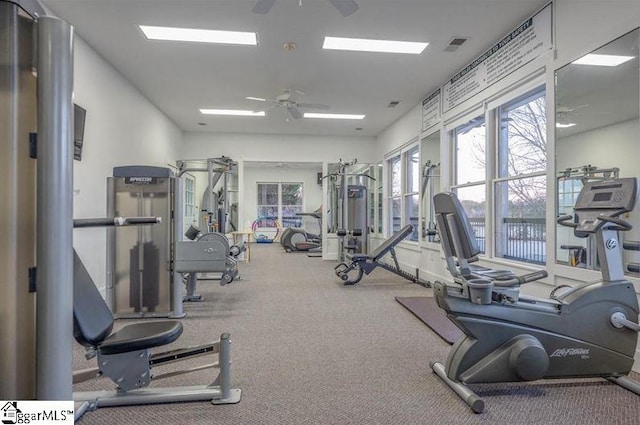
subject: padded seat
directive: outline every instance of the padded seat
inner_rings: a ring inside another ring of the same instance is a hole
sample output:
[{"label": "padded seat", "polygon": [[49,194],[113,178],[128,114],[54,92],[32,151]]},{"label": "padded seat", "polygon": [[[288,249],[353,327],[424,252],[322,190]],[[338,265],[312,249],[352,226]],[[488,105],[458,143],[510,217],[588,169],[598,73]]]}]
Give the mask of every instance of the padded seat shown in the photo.
[{"label": "padded seat", "polygon": [[353,254],[348,254],[348,258],[353,261],[365,261],[369,260],[373,258],[371,255],[363,253],[355,253]]},{"label": "padded seat", "polygon": [[547,277],[547,272],[543,270],[530,273],[519,277],[512,270],[496,270],[469,263],[477,261],[477,256],[480,252],[473,228],[465,211],[454,192],[445,192],[434,195],[434,209],[440,231],[441,243],[447,262],[447,268],[454,278],[460,277],[467,283],[476,278],[483,278],[492,281],[496,287],[517,287],[521,284]]},{"label": "padded seat", "polygon": [[102,354],[109,355],[141,350],[168,344],[174,341],[181,335],[183,330],[182,323],[178,321],[154,321],[127,325],[116,332],[112,333],[114,319],[112,314],[79,257],[74,249],[74,281],[73,292],[74,337],[82,345],[95,348]]},{"label": "padded seat", "polygon": [[131,324],[112,334],[97,346],[99,350],[102,354],[116,354],[133,351],[143,350],[168,344],[178,339],[183,331],[182,323],[177,321],[160,321],[156,322],[151,322]]}]

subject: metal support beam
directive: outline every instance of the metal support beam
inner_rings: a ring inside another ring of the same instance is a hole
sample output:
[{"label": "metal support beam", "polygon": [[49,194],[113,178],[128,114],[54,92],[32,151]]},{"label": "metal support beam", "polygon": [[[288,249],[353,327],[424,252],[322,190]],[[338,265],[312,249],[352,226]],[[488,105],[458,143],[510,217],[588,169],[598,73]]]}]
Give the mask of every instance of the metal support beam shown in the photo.
[{"label": "metal support beam", "polygon": [[38,63],[38,135],[37,186],[37,291],[36,338],[37,342],[36,373],[37,398],[43,400],[72,400],[73,258],[72,244],[73,214],[72,203],[73,181],[73,30],[67,23],[55,17],[44,16],[37,19]]}]

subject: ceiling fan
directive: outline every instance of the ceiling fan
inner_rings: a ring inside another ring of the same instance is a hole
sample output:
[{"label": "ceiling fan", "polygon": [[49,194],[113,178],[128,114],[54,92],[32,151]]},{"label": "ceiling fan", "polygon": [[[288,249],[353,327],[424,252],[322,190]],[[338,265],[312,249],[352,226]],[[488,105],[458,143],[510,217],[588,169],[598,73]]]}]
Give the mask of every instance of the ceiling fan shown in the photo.
[{"label": "ceiling fan", "polygon": [[[357,11],[359,7],[357,3],[353,0],[329,0],[334,7],[345,17],[350,15]],[[256,4],[252,9],[253,13],[260,14],[264,14],[268,13],[274,4],[276,0],[258,0]],[[299,6],[302,6],[302,0],[298,0]]]},{"label": "ceiling fan", "polygon": [[287,121],[290,117],[294,119],[299,119],[303,117],[303,115],[300,109],[308,109],[327,110],[331,108],[327,105],[321,104],[301,103],[297,102],[292,96],[293,92],[301,95],[305,95],[303,91],[286,89],[279,95],[274,99],[268,99],[256,97],[246,97],[246,99],[251,100],[269,103],[278,108],[285,109],[287,116]]}]

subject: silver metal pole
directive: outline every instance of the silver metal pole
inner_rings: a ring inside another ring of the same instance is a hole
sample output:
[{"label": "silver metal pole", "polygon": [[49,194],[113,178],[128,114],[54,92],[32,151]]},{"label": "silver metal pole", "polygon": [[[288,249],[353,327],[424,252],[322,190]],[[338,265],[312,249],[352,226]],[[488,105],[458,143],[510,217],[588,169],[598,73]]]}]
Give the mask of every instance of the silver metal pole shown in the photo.
[{"label": "silver metal pole", "polygon": [[183,199],[183,187],[181,178],[172,178],[173,194],[173,204],[171,207],[173,211],[173,227],[169,226],[173,231],[173,235],[170,235],[171,267],[172,272],[170,286],[170,318],[182,318],[186,316],[183,310],[183,289],[182,274],[176,271],[175,263],[176,247],[177,243],[183,239],[183,220],[184,214],[183,210],[184,206]]},{"label": "silver metal pole", "polygon": [[37,359],[36,375],[37,398],[41,400],[72,400],[73,265],[72,246],[73,213],[72,208],[73,176],[73,105],[72,101],[73,79],[73,30],[65,21],[45,15],[37,20],[38,72],[38,145],[37,178],[37,305],[36,321]]},{"label": "silver metal pole", "polygon": [[[116,276],[115,269],[115,233],[116,229],[111,227],[106,229],[106,288],[105,292],[106,297],[106,301],[112,312],[116,312],[117,310],[115,291]],[[106,188],[107,197],[106,204],[107,208],[106,215],[111,217],[115,216],[115,178],[111,177],[107,177],[107,190]]]},{"label": "silver metal pole", "polygon": [[223,333],[220,338],[219,366],[220,368],[220,383],[221,399],[229,399],[231,395],[231,373],[230,366],[231,362],[230,355],[230,333]]}]

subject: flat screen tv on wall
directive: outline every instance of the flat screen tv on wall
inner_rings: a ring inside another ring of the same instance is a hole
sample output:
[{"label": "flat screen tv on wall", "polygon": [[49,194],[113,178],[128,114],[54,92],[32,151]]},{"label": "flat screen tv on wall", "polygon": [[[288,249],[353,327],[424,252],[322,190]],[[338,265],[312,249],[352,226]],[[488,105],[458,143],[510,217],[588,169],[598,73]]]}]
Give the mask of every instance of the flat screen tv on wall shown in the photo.
[{"label": "flat screen tv on wall", "polygon": [[86,114],[86,110],[78,105],[74,103],[74,159],[80,161],[81,161],[82,157],[82,152],[84,136],[84,131]]}]

